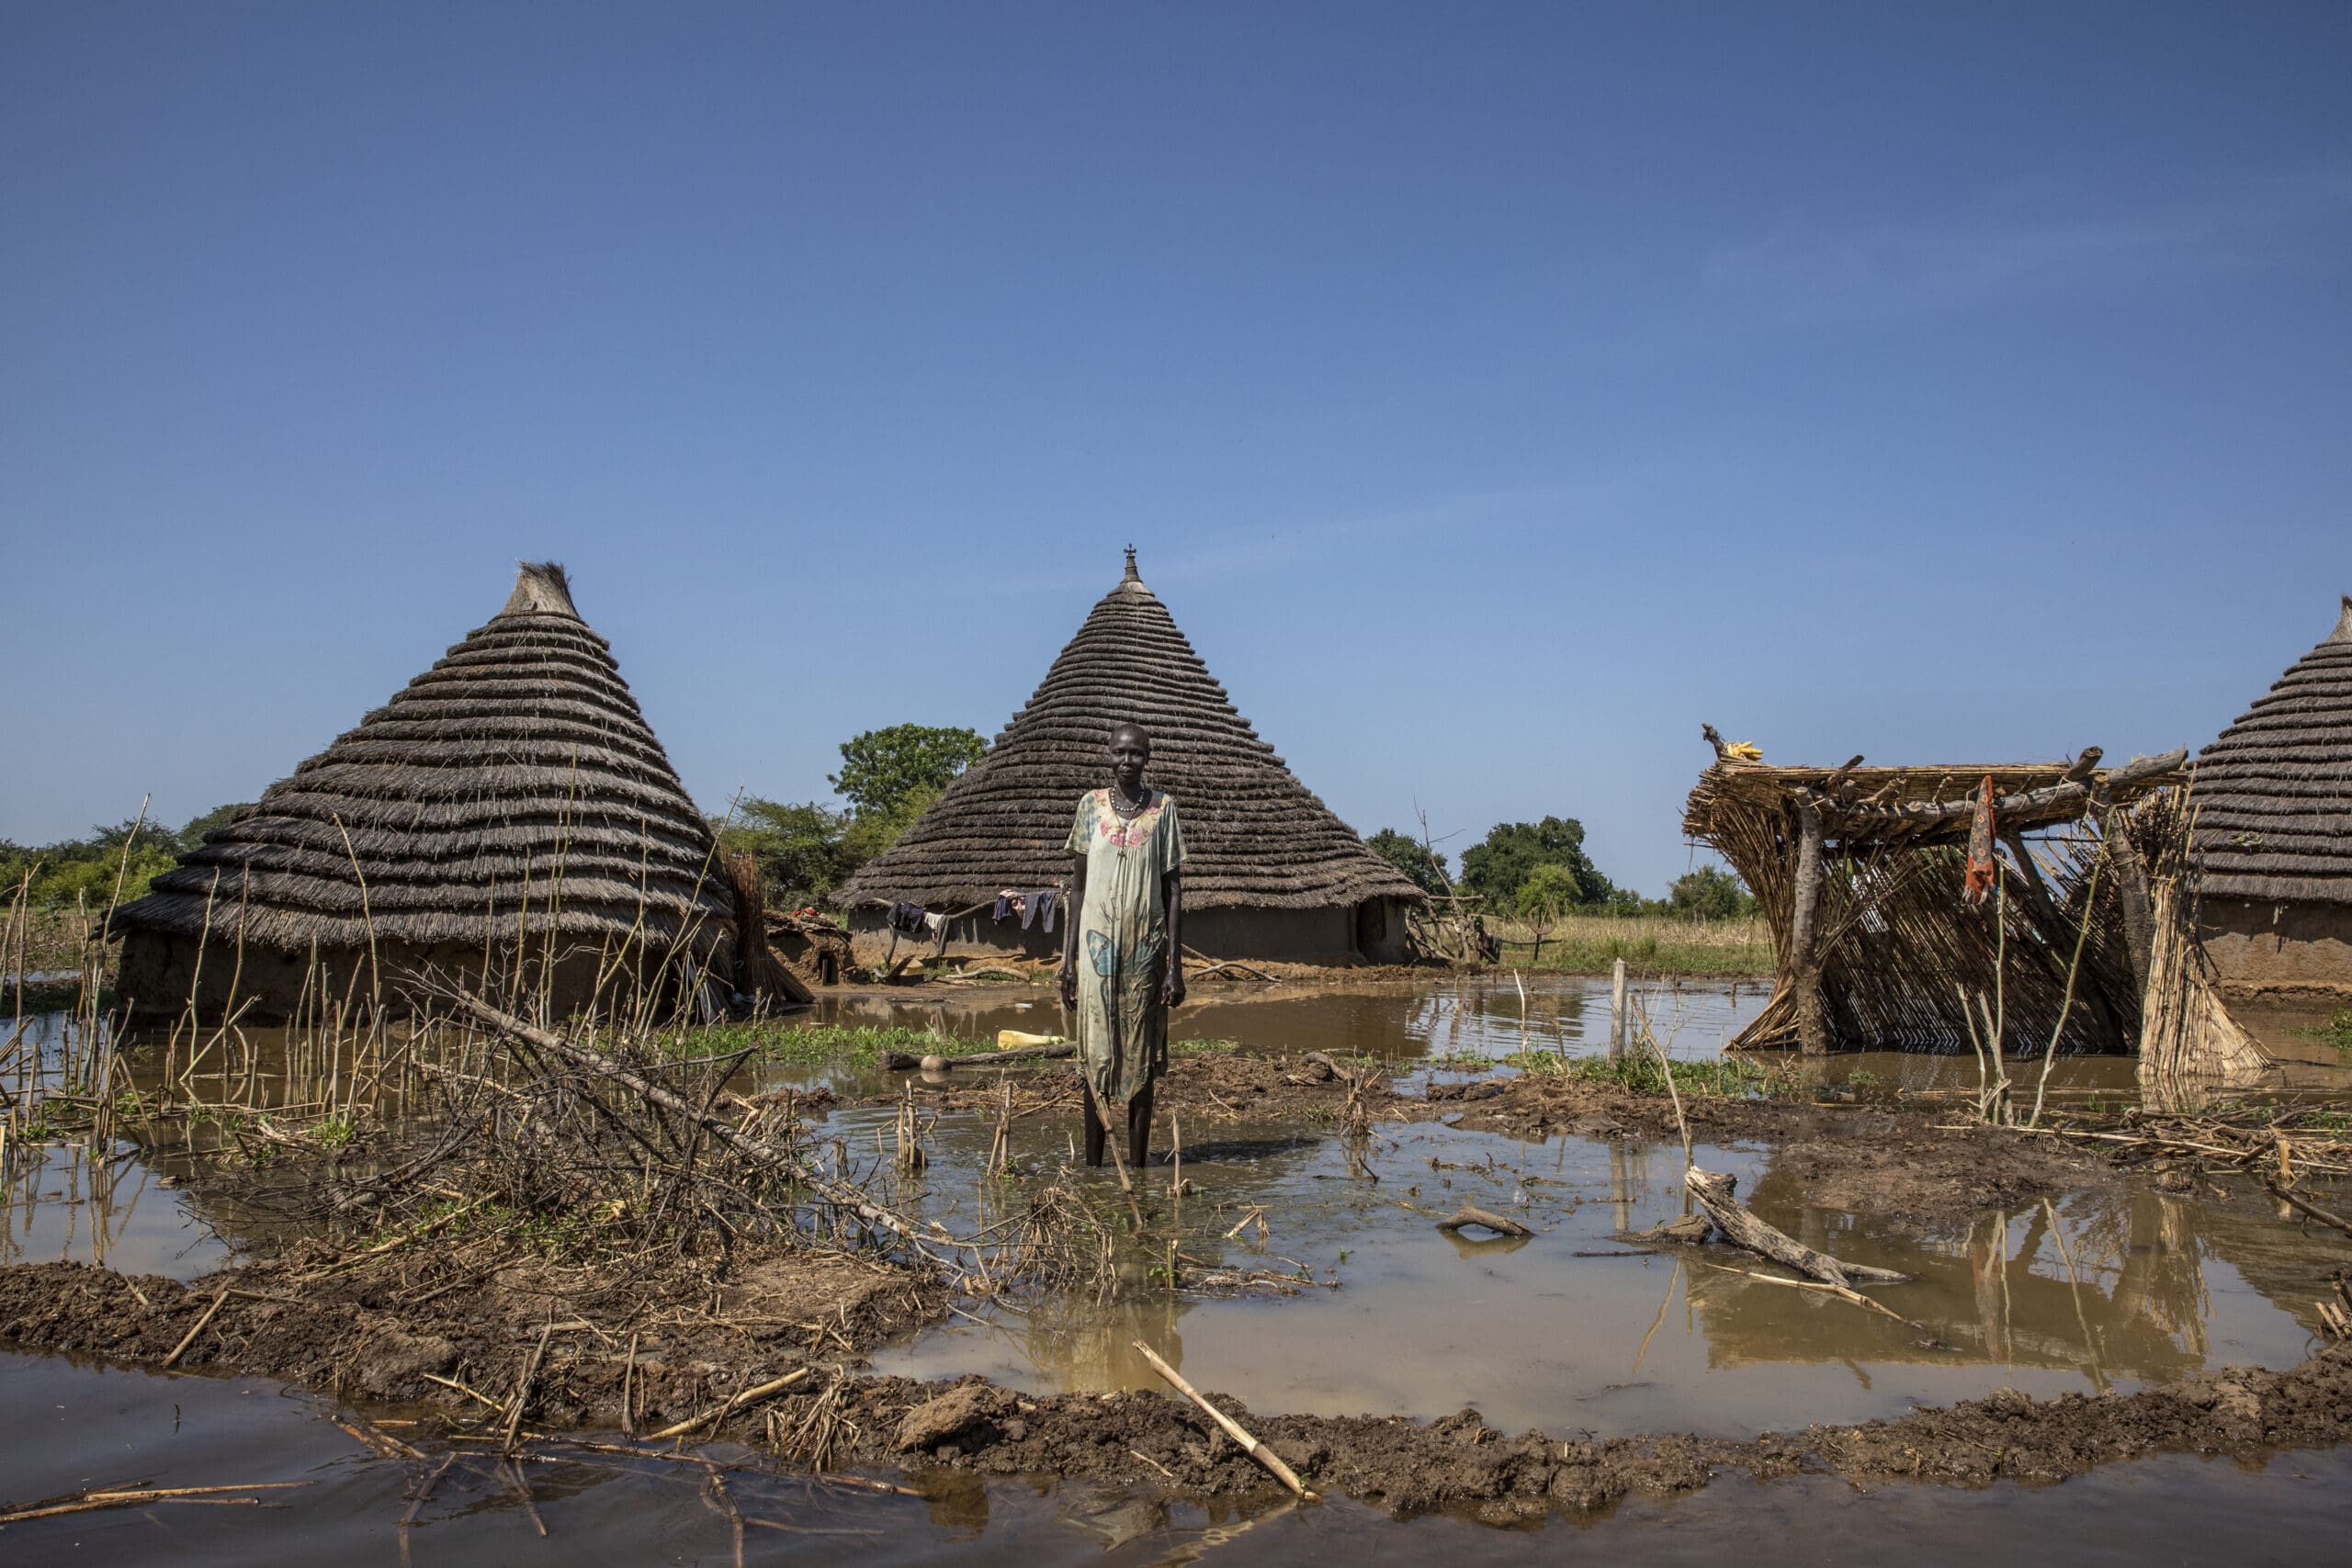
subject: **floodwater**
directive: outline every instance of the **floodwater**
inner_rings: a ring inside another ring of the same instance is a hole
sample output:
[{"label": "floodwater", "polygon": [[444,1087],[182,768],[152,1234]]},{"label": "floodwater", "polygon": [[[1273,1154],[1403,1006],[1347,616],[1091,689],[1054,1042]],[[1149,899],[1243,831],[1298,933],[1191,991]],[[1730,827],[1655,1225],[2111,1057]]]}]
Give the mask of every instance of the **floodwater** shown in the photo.
[{"label": "floodwater", "polygon": [[[1680,1149],[1562,1138],[1529,1144],[1429,1122],[1375,1130],[1364,1181],[1336,1138],[1297,1126],[1242,1123],[1186,1133],[1183,1273],[1216,1268],[1291,1278],[1295,1294],[1168,1294],[1142,1281],[1120,1303],[964,1303],[971,1313],[876,1354],[876,1370],[932,1377],[978,1371],[1034,1391],[1159,1387],[1130,1342],[1147,1342],[1199,1384],[1264,1409],[1439,1416],[1473,1405],[1496,1426],[1571,1434],[1686,1429],[1727,1436],[1883,1416],[2013,1386],[2036,1394],[2140,1387],[2225,1363],[2294,1364],[2312,1348],[2311,1296],[2342,1247],[2282,1224],[2266,1199],[2092,1189],[1923,1235],[1810,1203],[1760,1148],[1700,1148],[1699,1164],[1733,1172],[1761,1215],[1816,1247],[1918,1276],[1870,1294],[1931,1329],[1943,1348],[1850,1304],[1608,1239],[1681,1213]],[[1607,1545],[1656,1559],[1799,1561],[1894,1550],[1929,1562],[1984,1555],[2331,1559],[2347,1517],[2352,1453],[2290,1453],[2256,1468],[2175,1458],[2115,1467],[2049,1490],[1859,1489],[1833,1481],[1724,1482],[1679,1503],[1628,1502],[1600,1520],[1509,1532],[1443,1517],[1404,1522],[1341,1499],[1309,1507],[1172,1504],[1114,1488],[916,1472],[921,1499],[854,1494],[778,1475],[730,1482],[748,1519],[745,1561],[922,1562],[950,1550],[977,1562],[1313,1562],[1348,1551],[1416,1562],[1517,1562],[1604,1532]],[[252,1506],[161,1506],[0,1529],[0,1560],[40,1563],[141,1552],[186,1562],[731,1562],[729,1525],[672,1469],[629,1462],[533,1462],[526,1481],[548,1538],[538,1537],[511,1477],[458,1464],[402,1530],[418,1476],[365,1453],[324,1419],[330,1405],[261,1380],[148,1372],[0,1352],[0,1500],[26,1501],[93,1484],[308,1482]],[[1235,1040],[1250,1050],[1338,1049],[1385,1058],[1401,1076],[1472,1071],[1526,1045],[1589,1052],[1607,1034],[1606,986],[1548,978],[1521,993],[1506,979],[1314,996],[1280,989],[1204,1001],[1179,1013],[1181,1037]],[[232,1256],[237,1221],[168,1183],[183,1164],[51,1145],[21,1164],[0,1214],[0,1259],[77,1258],[192,1279]],[[927,1131],[933,1163],[902,1196],[962,1232],[998,1213],[979,1167],[989,1120],[953,1112]],[[999,992],[920,1000],[844,998],[826,1009],[840,1022],[931,1023],[962,1034],[1052,1027],[1052,1004]],[[1653,991],[1647,1016],[1678,1055],[1710,1055],[1764,1000],[1753,986]],[[1837,1057],[1827,1073],[1879,1092],[1974,1084],[1969,1058]],[[1433,1227],[1460,1202],[1515,1213],[1538,1232],[1524,1242],[1464,1242]],[[2059,1061],[2052,1081],[2070,1093],[2129,1096],[2130,1062]],[[1014,1159],[1048,1168],[1067,1158],[1070,1128],[1033,1117],[1014,1124]],[[848,1106],[825,1129],[869,1158],[892,1112]],[[1145,1172],[1146,1201],[1168,1209],[1170,1168]],[[1119,1201],[1109,1173],[1081,1179],[1096,1204]]]}]

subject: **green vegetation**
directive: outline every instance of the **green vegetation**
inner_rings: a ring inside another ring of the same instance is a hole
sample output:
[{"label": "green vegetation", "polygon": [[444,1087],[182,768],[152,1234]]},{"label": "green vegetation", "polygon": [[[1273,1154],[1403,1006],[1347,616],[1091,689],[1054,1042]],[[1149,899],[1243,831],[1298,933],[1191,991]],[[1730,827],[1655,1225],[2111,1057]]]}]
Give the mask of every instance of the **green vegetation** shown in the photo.
[{"label": "green vegetation", "polygon": [[2295,1032],[2304,1037],[2317,1040],[2334,1047],[2347,1063],[2352,1063],[2352,1010],[2343,1010],[2333,1013],[2324,1024]]},{"label": "green vegetation", "polygon": [[1423,892],[1435,896],[1451,891],[1445,857],[1408,836],[1385,827],[1365,840],[1368,848],[1396,869]]},{"label": "green vegetation", "polygon": [[[87,837],[30,847],[0,839],[0,900],[12,899],[26,892],[35,913],[56,914],[85,909],[94,917],[107,909],[120,873],[125,901],[144,896],[153,877],[173,868],[180,852],[196,847],[209,831],[230,821],[243,807],[230,804],[199,815],[176,831],[157,822],[127,819],[111,827],[95,827]],[[127,869],[124,851],[130,843]]]},{"label": "green vegetation", "polygon": [[766,1021],[717,1024],[685,1032],[668,1042],[672,1053],[683,1058],[714,1057],[750,1050],[766,1061],[805,1065],[876,1066],[890,1052],[947,1055],[990,1054],[994,1050],[993,1041],[947,1035],[912,1028],[812,1024]]},{"label": "green vegetation", "polygon": [[1489,909],[1520,913],[1605,906],[1633,897],[1621,892],[1599,871],[1584,850],[1585,830],[1577,819],[1546,815],[1539,823],[1511,823],[1496,825],[1483,841],[1462,853],[1461,890],[1482,897]]},{"label": "green vegetation", "polygon": [[986,753],[987,741],[974,730],[958,728],[940,728],[903,724],[863,733],[842,745],[843,770],[827,780],[856,813],[888,812],[919,793],[937,794]]},{"label": "green vegetation", "polygon": [[862,733],[841,746],[843,768],[827,780],[848,804],[845,810],[816,802],[784,803],[752,795],[713,823],[723,851],[750,852],[762,867],[774,908],[819,903],[851,874],[891,847],[955,778],[986,753],[986,741],[974,731],[904,724]]},{"label": "green vegetation", "polygon": [[[1573,1055],[1548,1050],[1522,1051],[1501,1058],[1502,1063],[1531,1075],[1563,1077],[1621,1088],[1636,1094],[1664,1096],[1668,1093],[1667,1079],[1655,1053],[1636,1052],[1615,1061],[1604,1055]],[[1727,1056],[1693,1060],[1672,1060],[1672,1082],[1679,1092],[1691,1096],[1752,1097],[1773,1092],[1773,1077],[1766,1067],[1746,1057]]]},{"label": "green vegetation", "polygon": [[1709,921],[1751,919],[1758,913],[1756,901],[1737,877],[1719,868],[1702,865],[1670,883],[1665,912],[1680,918]]}]

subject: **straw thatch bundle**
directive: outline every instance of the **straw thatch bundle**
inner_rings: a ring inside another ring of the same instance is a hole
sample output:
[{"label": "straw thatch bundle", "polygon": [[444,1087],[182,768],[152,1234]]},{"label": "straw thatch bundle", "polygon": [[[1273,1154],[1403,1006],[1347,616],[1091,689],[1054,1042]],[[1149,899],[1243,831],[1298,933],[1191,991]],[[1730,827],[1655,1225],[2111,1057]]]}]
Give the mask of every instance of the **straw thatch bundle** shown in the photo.
[{"label": "straw thatch bundle", "polygon": [[[2111,863],[2093,887],[2093,864],[2116,856],[2094,828],[2120,824],[2130,804],[2180,780],[2183,751],[2099,771],[2096,750],[2072,763],[1887,767],[1769,766],[1739,761],[1718,744],[1718,761],[1702,774],[1686,807],[1685,834],[1721,852],[1754,892],[1776,945],[1775,995],[1731,1048],[1968,1050],[1996,997],[2005,1050],[2128,1051],[2137,1040],[2145,957],[2144,874]],[[1962,897],[1972,801],[1990,777],[2007,856],[1996,856],[2000,897],[1975,907]],[[2083,955],[2070,992],[2068,978],[2078,942]],[[2029,846],[2026,832],[2051,835]]]},{"label": "straw thatch bundle", "polygon": [[653,947],[715,941],[730,911],[712,862],[713,837],[644,719],[605,641],[580,619],[560,565],[526,562],[504,608],[393,697],[194,850],[110,921],[113,931],[198,937],[297,951],[357,949],[374,942],[480,945],[553,933],[595,944],[639,937]]},{"label": "straw thatch bundle", "polygon": [[1109,782],[1104,752],[1112,730],[1123,721],[1143,725],[1153,741],[1150,782],[1179,802],[1188,853],[1183,892],[1187,908],[1330,908],[1385,898],[1422,906],[1422,892],[1376,854],[1300,782],[1244,718],[1137,572],[1129,550],[1125,576],[1097,605],[982,760],[955,782],[895,846],[848,881],[838,898],[851,908],[907,900],[939,908],[969,907],[1006,888],[1049,886],[1069,875],[1070,859],[1062,852],[1080,795]]},{"label": "straw thatch bundle", "polygon": [[2335,631],[2290,669],[2254,705],[2201,751],[2197,769],[2195,848],[2201,870],[2201,895],[2206,898],[2352,905],[2352,596],[2346,596]]}]

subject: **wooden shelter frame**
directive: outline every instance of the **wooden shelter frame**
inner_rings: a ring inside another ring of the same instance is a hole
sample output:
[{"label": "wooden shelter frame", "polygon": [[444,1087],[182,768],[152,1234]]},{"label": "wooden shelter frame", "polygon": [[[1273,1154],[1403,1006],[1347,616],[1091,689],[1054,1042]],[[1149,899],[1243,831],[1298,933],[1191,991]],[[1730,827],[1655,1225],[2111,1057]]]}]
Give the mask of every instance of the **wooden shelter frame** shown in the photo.
[{"label": "wooden shelter frame", "polygon": [[[1726,1048],[1966,1050],[1994,1019],[2005,1052],[2135,1050],[2152,935],[2146,868],[2122,821],[2134,801],[2185,781],[2185,749],[2102,771],[2097,747],[2070,762],[1866,768],[1860,755],[1835,768],[1769,765],[1743,759],[1708,725],[1702,728],[1717,753],[1686,804],[1685,835],[1719,852],[1755,894],[1775,944],[1774,995]],[[1996,896],[1976,907],[1962,897],[1962,868],[1976,796],[1990,778],[2000,845]],[[2080,985],[2067,985],[2080,947]],[[2109,869],[2102,883],[2091,872],[2103,859]]]}]

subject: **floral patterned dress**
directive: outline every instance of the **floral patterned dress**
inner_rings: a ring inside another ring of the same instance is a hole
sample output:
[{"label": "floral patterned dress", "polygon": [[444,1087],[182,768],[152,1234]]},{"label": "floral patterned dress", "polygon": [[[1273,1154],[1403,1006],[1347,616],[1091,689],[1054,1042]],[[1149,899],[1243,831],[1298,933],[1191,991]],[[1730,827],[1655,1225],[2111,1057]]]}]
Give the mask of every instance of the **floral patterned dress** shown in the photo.
[{"label": "floral patterned dress", "polygon": [[1124,1106],[1165,1069],[1167,1010],[1160,999],[1167,953],[1166,903],[1161,879],[1182,869],[1185,854],[1176,803],[1163,792],[1151,791],[1144,809],[1130,820],[1120,819],[1107,787],[1081,796],[1066,849],[1087,859],[1083,906],[1079,914],[1077,1036],[1083,1070],[1106,1103]]}]

